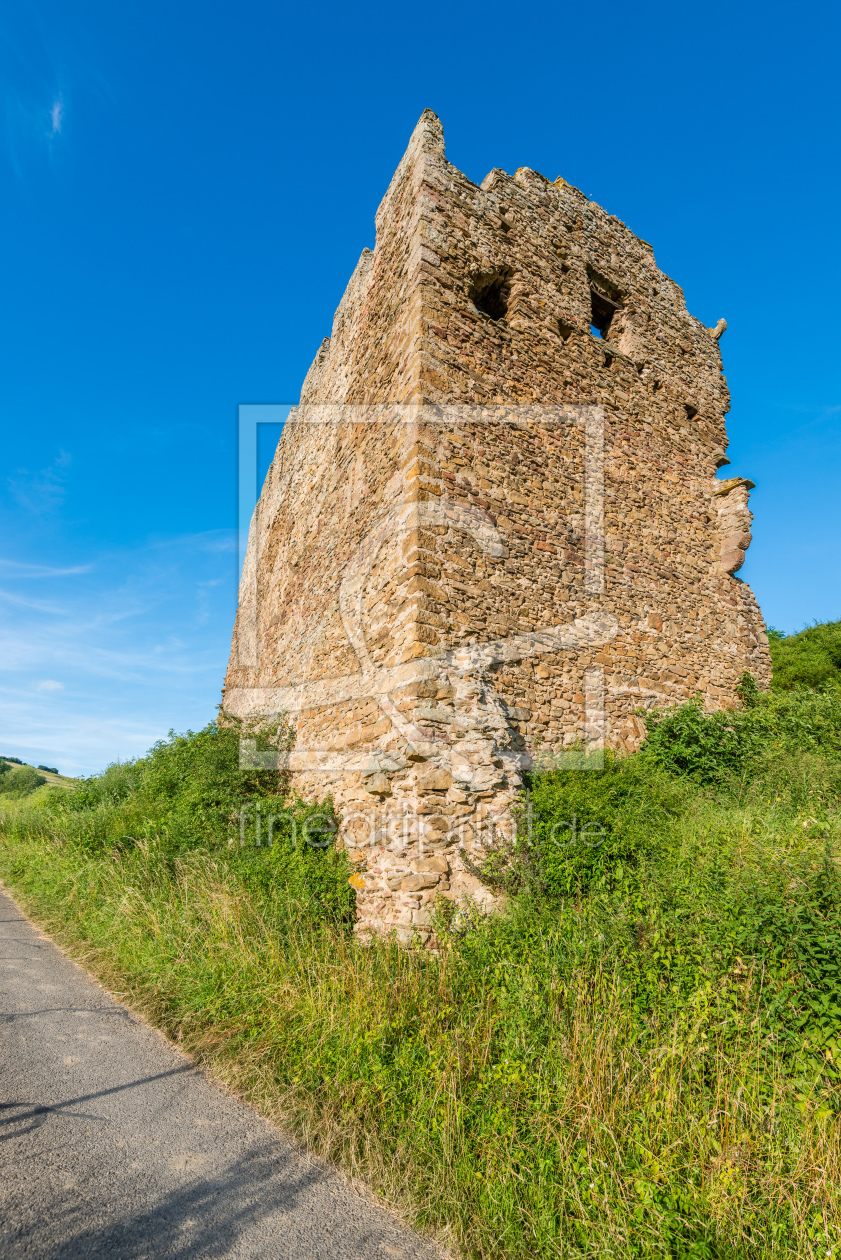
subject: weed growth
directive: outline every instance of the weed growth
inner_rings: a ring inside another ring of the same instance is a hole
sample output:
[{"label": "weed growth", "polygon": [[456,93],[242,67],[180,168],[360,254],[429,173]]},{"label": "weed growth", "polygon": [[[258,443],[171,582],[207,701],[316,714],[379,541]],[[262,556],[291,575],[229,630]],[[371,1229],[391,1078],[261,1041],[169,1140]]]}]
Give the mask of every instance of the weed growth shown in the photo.
[{"label": "weed growth", "polygon": [[[841,878],[838,865],[841,704],[834,690],[763,695],[745,679],[740,708],[709,716],[695,703],[650,718],[650,739],[641,754],[606,758],[604,769],[560,770],[535,778],[522,802],[518,840],[494,845],[481,873],[506,893],[506,912],[489,917],[439,914],[437,954],[355,940],[349,867],[333,843],[333,803],[290,800],[278,775],[239,769],[237,730],[212,727],[160,743],[144,758],[7,813],[0,853],[2,874],[26,904],[108,982],[265,1111],[295,1128],[307,1143],[369,1180],[465,1253],[477,1257],[665,1257],[682,1259],[841,1256],[841,999]],[[283,744],[284,728],[260,736]]]}]

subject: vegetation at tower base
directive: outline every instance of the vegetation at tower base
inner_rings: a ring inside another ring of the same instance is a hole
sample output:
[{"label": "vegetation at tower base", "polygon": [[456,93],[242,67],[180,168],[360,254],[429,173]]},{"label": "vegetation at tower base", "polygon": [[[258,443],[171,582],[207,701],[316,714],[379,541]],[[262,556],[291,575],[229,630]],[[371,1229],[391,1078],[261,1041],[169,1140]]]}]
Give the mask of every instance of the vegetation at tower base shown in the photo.
[{"label": "vegetation at tower base", "polygon": [[[0,872],[22,903],[108,984],[268,1114],[293,1127],[307,1143],[368,1180],[464,1255],[480,1257],[837,1257],[841,1252],[841,824],[841,690],[761,692],[745,677],[739,707],[718,716],[692,703],[645,717],[651,734],[639,753],[607,756],[603,769],[561,770],[533,778],[521,801],[518,838],[489,850],[483,875],[505,893],[505,909],[489,917],[443,902],[436,923],[439,951],[401,949],[389,940],[357,941],[347,856],[330,843],[333,805],[290,800],[276,774],[239,769],[235,727],[172,736],[135,764],[116,766],[62,793],[45,788],[4,808]],[[277,729],[261,734],[264,745],[283,743]],[[266,846],[266,818],[281,815]]]},{"label": "vegetation at tower base", "polygon": [[[512,176],[495,168],[477,185],[448,160],[440,120],[428,109],[420,119],[375,216],[375,248],[364,250],[286,423],[251,523],[224,693],[224,711],[244,718],[287,707],[297,735],[292,783],[304,798],[329,788],[342,819],[342,838],[360,857],[358,912],[362,930],[432,937],[431,908],[438,895],[480,894],[468,868],[481,862],[489,832],[511,829],[526,754],[572,747],[596,721],[612,748],[635,751],[646,729],[635,710],[702,697],[708,707],[728,708],[744,670],[766,685],[771,665],[764,622],[749,585],[735,577],[751,540],[750,479],[717,476],[726,459],[729,398],[719,340],[727,321],[710,328],[690,313],[680,287],[659,268],[652,247],[578,189],[521,166]],[[356,832],[375,803],[383,815],[377,845]],[[404,844],[406,815],[435,822],[416,824],[417,844]],[[435,869],[417,869],[434,844]]]}]

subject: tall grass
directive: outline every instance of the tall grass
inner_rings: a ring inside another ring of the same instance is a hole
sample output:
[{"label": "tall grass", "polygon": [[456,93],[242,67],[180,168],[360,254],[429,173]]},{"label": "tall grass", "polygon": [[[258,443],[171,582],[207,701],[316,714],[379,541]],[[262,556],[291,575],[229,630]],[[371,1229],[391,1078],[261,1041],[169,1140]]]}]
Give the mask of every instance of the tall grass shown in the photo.
[{"label": "tall grass", "polygon": [[[656,757],[610,760],[602,773],[559,772],[534,784],[531,830],[490,862],[510,893],[506,914],[439,922],[440,952],[410,951],[383,940],[362,946],[350,931],[345,860],[333,850],[250,849],[229,846],[231,798],[208,806],[208,798],[150,791],[149,782],[168,783],[169,744],[149,763],[110,772],[74,800],[9,813],[0,850],[0,872],[25,905],[101,978],[263,1111],[295,1131],[307,1144],[370,1182],[462,1254],[477,1257],[821,1257],[841,1255],[838,941],[841,922],[834,767],[817,757],[800,785],[756,775],[713,789],[662,768]],[[551,844],[552,822],[577,810],[599,819],[607,841],[586,854]],[[197,750],[198,759],[230,756],[214,734]],[[187,763],[190,741],[174,750]]]}]

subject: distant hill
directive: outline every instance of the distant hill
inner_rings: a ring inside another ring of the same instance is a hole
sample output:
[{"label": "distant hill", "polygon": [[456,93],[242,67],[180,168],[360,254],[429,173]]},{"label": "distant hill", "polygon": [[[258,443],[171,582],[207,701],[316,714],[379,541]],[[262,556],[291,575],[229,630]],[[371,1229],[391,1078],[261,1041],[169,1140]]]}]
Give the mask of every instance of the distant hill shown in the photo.
[{"label": "distant hill", "polygon": [[[75,778],[59,774],[56,770],[33,765],[17,757],[8,755],[0,755],[0,768],[4,762],[8,765],[10,771],[19,768],[31,769],[45,780],[47,784],[57,786],[70,786],[77,782]],[[0,769],[0,791],[2,791],[2,773]]]},{"label": "distant hill", "polygon": [[794,635],[786,635],[774,629],[769,629],[769,642],[773,666],[772,690],[789,691],[797,687],[819,688],[834,683],[841,684],[841,621],[814,624]]}]

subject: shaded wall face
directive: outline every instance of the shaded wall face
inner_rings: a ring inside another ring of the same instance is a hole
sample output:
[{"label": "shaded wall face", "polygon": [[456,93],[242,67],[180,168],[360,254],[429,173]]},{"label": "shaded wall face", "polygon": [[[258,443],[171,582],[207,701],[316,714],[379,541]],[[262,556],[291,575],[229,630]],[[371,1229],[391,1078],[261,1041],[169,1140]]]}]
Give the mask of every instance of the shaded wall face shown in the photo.
[{"label": "shaded wall face", "polygon": [[[339,595],[344,576],[363,545],[374,537],[401,498],[404,424],[355,420],[352,413],[339,422],[328,408],[315,415],[301,410],[291,415],[256,510],[249,537],[249,557],[240,594],[240,605],[227,686],[287,689],[317,680],[360,671],[360,662],[344,624]],[[398,649],[394,640],[395,623],[388,619],[395,603],[386,573],[394,566],[383,563],[393,549],[393,539],[387,532],[364,594],[365,616],[375,628],[373,652],[391,657]]]},{"label": "shaded wall face", "polygon": [[[668,451],[649,449],[645,459],[607,414],[595,409],[507,408],[489,408],[483,421],[428,426],[423,435],[421,493],[455,518],[458,511],[484,514],[499,536],[502,554],[489,554],[465,531],[422,529],[412,555],[412,591],[419,634],[431,655],[457,650],[460,646],[531,634],[596,616],[610,623],[610,633],[595,641],[492,665],[493,687],[508,706],[512,727],[529,747],[562,748],[582,738],[587,722],[587,675],[596,668],[603,676],[609,742],[635,747],[643,730],[634,710],[665,701],[681,701],[700,691],[715,705],[728,702],[744,668],[763,678],[767,664],[762,625],[748,588],[723,573],[718,513],[706,478],[680,478],[668,464]],[[587,474],[587,425],[605,447]],[[518,413],[530,418],[522,426],[510,422]],[[442,417],[468,410],[442,407]],[[591,582],[597,567],[602,582]]]},{"label": "shaded wall face", "polygon": [[681,289],[658,270],[651,248],[570,185],[553,185],[526,169],[513,177],[494,171],[479,190],[438,154],[426,163],[417,209],[427,340],[422,349],[422,375],[431,401],[447,400],[599,403],[667,427],[671,437],[692,418],[682,444],[698,458],[725,444],[724,417],[730,403],[717,344],[707,329],[687,312]]}]

